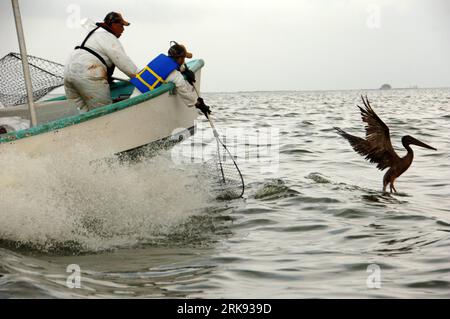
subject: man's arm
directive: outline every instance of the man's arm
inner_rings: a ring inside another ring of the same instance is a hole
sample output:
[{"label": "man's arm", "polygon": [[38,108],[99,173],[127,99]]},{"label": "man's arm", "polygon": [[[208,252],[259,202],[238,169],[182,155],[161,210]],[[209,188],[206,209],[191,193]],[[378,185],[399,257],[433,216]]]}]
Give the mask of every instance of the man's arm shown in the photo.
[{"label": "man's arm", "polygon": [[166,80],[174,83],[176,87],[176,92],[183,101],[188,107],[194,107],[196,102],[197,102],[197,94],[194,89],[192,85],[191,85],[186,81],[181,73],[177,70],[175,70],[170,74]]},{"label": "man's arm", "polygon": [[120,41],[111,34],[104,34],[109,37],[102,43],[102,48],[104,52],[115,65],[119,69],[129,77],[131,78],[134,77],[138,70],[137,66],[133,62],[127,55]]}]

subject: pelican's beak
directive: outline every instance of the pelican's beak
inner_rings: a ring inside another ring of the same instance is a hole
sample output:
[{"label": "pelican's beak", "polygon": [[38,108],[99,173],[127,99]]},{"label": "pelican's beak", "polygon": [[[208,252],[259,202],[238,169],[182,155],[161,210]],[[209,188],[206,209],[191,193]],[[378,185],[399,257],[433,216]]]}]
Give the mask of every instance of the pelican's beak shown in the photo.
[{"label": "pelican's beak", "polygon": [[412,137],[411,138],[411,144],[419,146],[425,148],[434,150],[438,150],[437,149],[422,142]]}]

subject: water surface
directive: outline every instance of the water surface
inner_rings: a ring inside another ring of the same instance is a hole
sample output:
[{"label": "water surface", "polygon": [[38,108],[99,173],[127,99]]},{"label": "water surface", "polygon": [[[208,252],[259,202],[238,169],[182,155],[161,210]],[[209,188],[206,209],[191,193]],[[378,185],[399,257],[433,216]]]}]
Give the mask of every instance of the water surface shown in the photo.
[{"label": "water surface", "polygon": [[[138,163],[124,164],[111,159],[107,164],[89,165],[86,161],[88,151],[77,145],[73,154],[60,158],[29,159],[19,154],[2,154],[0,178],[0,296],[19,298],[61,297],[232,298],[387,298],[450,298],[450,171],[449,167],[450,89],[417,89],[413,90],[367,91],[206,93],[205,100],[213,109],[212,119],[234,153],[238,153],[238,163],[244,175],[247,187],[244,198],[230,201],[217,200],[215,192],[211,191],[211,176],[202,164],[183,162],[180,157],[191,147],[191,139],[157,156]],[[360,93],[368,95],[374,109],[390,128],[394,148],[401,155],[406,154],[400,142],[402,135],[411,135],[437,148],[433,151],[413,146],[415,157],[413,164],[396,182],[397,195],[381,193],[383,174],[351,149],[350,145],[332,129],[336,125],[355,135],[364,136],[364,129],[356,104],[360,104]],[[76,263],[81,269],[81,289],[70,289],[66,287],[67,267]],[[201,120],[197,134],[204,146],[215,145],[207,122]],[[371,288],[366,279],[372,274],[370,264],[380,270],[381,288]],[[257,135],[264,138],[256,143],[251,137]],[[241,138],[232,138],[237,131]]]}]

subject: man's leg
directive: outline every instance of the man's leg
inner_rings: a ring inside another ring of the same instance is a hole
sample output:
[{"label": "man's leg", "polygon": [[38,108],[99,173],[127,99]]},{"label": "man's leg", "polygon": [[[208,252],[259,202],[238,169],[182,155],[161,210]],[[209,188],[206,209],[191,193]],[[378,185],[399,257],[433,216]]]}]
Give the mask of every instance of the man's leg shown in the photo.
[{"label": "man's leg", "polygon": [[64,87],[66,95],[66,98],[76,106],[79,111],[85,109],[87,109],[87,106],[83,99],[76,89],[72,82],[66,79],[64,81]]},{"label": "man's leg", "polygon": [[89,110],[106,105],[111,104],[112,102],[109,83],[104,79],[84,79],[83,81],[79,80],[77,83],[78,90],[87,106],[88,111]]}]

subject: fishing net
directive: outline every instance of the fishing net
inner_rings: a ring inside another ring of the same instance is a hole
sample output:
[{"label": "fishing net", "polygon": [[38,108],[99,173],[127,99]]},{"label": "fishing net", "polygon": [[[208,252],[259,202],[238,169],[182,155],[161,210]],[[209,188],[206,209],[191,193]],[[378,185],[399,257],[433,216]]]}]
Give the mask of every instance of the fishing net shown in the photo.
[{"label": "fishing net", "polygon": [[241,173],[235,161],[228,157],[226,160],[223,156],[221,159],[219,154],[218,157],[214,163],[209,163],[215,170],[217,178],[215,186],[215,190],[219,192],[218,199],[233,199],[237,198],[242,197],[245,188],[243,178]]},{"label": "fishing net", "polygon": [[214,189],[221,194],[217,197],[220,199],[235,199],[243,196],[245,188],[244,179],[234,157],[219,137],[217,131],[213,128],[217,144],[217,150],[216,157],[207,162],[208,167],[216,172],[213,176],[217,176],[214,187]]},{"label": "fishing net", "polygon": [[[16,53],[10,53],[0,59],[0,103],[6,107],[26,103],[27,95],[23,73],[22,63],[20,54]],[[28,61],[32,80],[33,90],[33,100],[37,101],[54,89],[63,85],[63,76],[64,66],[60,64],[40,58],[28,55]]]}]

